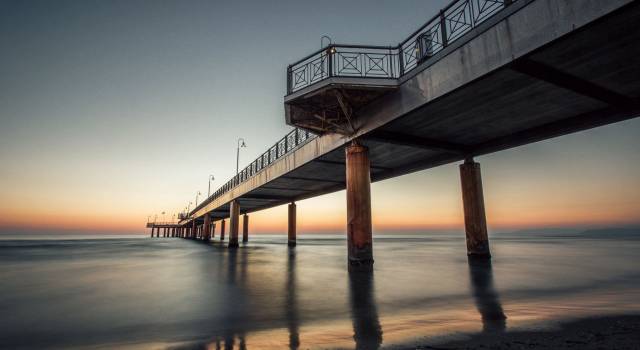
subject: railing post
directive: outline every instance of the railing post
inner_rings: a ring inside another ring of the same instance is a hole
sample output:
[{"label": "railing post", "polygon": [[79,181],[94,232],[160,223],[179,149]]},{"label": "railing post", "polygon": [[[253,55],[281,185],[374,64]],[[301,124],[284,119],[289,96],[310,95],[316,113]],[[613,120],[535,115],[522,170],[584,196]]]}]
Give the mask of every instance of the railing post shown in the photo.
[{"label": "railing post", "polygon": [[328,77],[332,77],[333,75],[333,60],[332,47],[328,47],[326,51],[328,70]]},{"label": "railing post", "polygon": [[287,92],[289,95],[292,91],[292,69],[290,65],[287,68]]},{"label": "railing post", "polygon": [[285,153],[288,152],[289,149],[288,144],[288,133],[285,137],[285,141],[284,145]]},{"label": "railing post", "polygon": [[442,38],[442,42],[443,48],[447,46],[448,44],[447,34],[446,25],[446,21],[445,12],[441,10],[440,13],[440,22]]},{"label": "railing post", "polygon": [[398,55],[399,69],[399,73],[398,77],[401,77],[403,74],[404,76],[404,61],[403,50],[402,46],[399,46],[398,49]]}]

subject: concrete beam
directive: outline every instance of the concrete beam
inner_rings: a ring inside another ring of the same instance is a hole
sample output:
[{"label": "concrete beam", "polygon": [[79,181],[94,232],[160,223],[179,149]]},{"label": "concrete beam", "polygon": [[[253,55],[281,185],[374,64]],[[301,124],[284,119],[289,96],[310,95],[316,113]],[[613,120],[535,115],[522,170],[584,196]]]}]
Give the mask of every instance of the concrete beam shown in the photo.
[{"label": "concrete beam", "polygon": [[575,92],[584,96],[607,103],[611,106],[627,106],[633,104],[634,101],[629,97],[622,95],[586,80],[579,78],[550,66],[527,58],[523,58],[514,62],[511,67],[517,71],[535,78]]},{"label": "concrete beam", "polygon": [[431,139],[393,132],[379,131],[366,135],[366,139],[378,142],[386,143],[430,150],[443,151],[458,154],[466,154],[468,151],[468,147],[464,145],[455,144],[443,141]]}]

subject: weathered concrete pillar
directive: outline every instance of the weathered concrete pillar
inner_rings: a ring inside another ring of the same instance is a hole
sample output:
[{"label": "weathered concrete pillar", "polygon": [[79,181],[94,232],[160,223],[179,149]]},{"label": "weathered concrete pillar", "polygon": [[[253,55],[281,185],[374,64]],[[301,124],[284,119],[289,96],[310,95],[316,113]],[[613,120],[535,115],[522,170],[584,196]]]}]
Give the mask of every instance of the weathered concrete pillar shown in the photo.
[{"label": "weathered concrete pillar", "polygon": [[210,240],[210,231],[211,219],[209,213],[205,214],[204,224],[203,228],[204,228],[203,240],[208,241]]},{"label": "weathered concrete pillar", "polygon": [[470,158],[460,165],[460,170],[466,234],[467,252],[468,256],[473,257],[477,257],[490,258],[490,253],[487,230],[482,184],[480,164],[473,161],[474,160]]},{"label": "weathered concrete pillar", "polygon": [[346,177],[347,211],[348,256],[349,270],[372,270],[372,266],[374,262],[372,250],[372,228],[371,209],[370,186],[370,165],[367,147],[354,142],[345,149],[346,153]]},{"label": "weathered concrete pillar", "polygon": [[224,218],[221,222],[221,241],[224,241],[225,237],[225,222]]},{"label": "weathered concrete pillar", "polygon": [[197,229],[195,217],[192,221],[192,225],[190,238],[195,239],[197,234]]},{"label": "weathered concrete pillar", "polygon": [[159,238],[160,236],[160,230],[159,226],[156,230],[156,238]]},{"label": "weathered concrete pillar", "polygon": [[230,205],[230,226],[229,241],[228,248],[235,248],[239,246],[238,242],[239,222],[239,204],[237,200],[233,200]]},{"label": "weathered concrete pillar", "polygon": [[245,213],[243,216],[243,236],[242,241],[243,243],[247,243],[248,241],[248,232],[249,218],[247,214]]},{"label": "weathered concrete pillar", "polygon": [[296,204],[293,202],[288,205],[288,246],[291,247],[295,247],[296,245]]},{"label": "weathered concrete pillar", "polygon": [[155,228],[153,225],[151,228],[151,238],[155,237],[154,236],[154,232]]},{"label": "weathered concrete pillar", "polygon": [[215,222],[212,221],[211,226],[211,239],[213,240],[215,237],[215,230],[216,226]]}]

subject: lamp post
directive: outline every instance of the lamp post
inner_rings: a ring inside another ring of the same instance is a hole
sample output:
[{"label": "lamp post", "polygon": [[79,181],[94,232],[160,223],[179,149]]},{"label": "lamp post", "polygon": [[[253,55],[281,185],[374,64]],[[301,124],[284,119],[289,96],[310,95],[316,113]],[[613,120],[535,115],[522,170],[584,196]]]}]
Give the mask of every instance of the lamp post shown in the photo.
[{"label": "lamp post", "polygon": [[236,174],[240,173],[239,172],[239,156],[240,148],[245,148],[246,146],[245,142],[243,138],[239,138],[237,144],[237,157],[236,170]]},{"label": "lamp post", "polygon": [[162,216],[162,222],[165,222],[165,211],[161,212]]},{"label": "lamp post", "polygon": [[321,40],[321,48],[325,47],[323,46],[324,44],[324,40],[327,39],[329,41],[329,45],[328,46],[332,45],[332,39],[328,36],[326,35],[322,35]]},{"label": "lamp post", "polygon": [[158,214],[154,215],[154,225],[157,221],[157,215]]},{"label": "lamp post", "polygon": [[151,217],[149,214],[147,221],[148,224],[150,221],[150,217]]},{"label": "lamp post", "polygon": [[172,217],[172,221],[170,222],[174,223],[175,221],[176,214],[173,214]]},{"label": "lamp post", "polygon": [[199,190],[196,195],[195,203],[195,207],[197,207],[198,203],[198,198],[200,194],[201,196],[201,192]]},{"label": "lamp post", "polygon": [[214,175],[209,175],[208,188],[208,193],[207,198],[210,197],[210,192],[211,182],[215,180]]},{"label": "lamp post", "polygon": [[193,202],[189,202],[189,205],[187,207],[187,212],[186,213],[188,217],[190,207]]}]

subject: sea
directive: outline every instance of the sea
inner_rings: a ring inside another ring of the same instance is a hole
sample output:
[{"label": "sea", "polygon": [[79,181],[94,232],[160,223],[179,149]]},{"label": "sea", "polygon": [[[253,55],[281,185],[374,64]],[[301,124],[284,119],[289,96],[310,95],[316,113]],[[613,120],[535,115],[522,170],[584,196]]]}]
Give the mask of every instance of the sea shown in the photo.
[{"label": "sea", "polygon": [[287,248],[286,235],[250,235],[250,241],[237,249],[229,249],[217,236],[209,243],[177,238],[162,238],[77,235],[69,236],[0,235],[0,349],[402,349],[421,344],[436,344],[485,332],[551,329],[566,321],[587,317],[640,313],[640,228],[569,232],[549,230],[496,233],[490,236],[492,260],[467,259],[464,232],[374,235],[374,272],[348,273],[345,235],[299,235],[297,248]]}]

